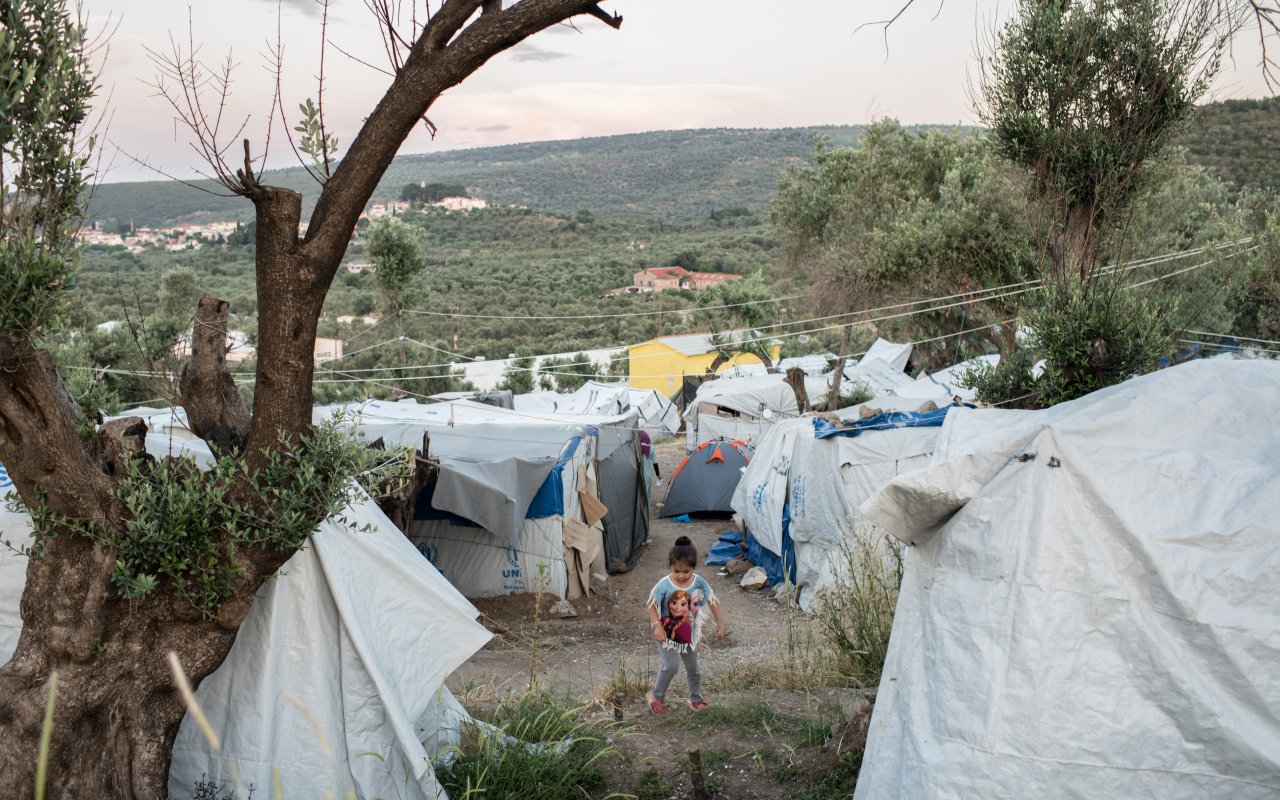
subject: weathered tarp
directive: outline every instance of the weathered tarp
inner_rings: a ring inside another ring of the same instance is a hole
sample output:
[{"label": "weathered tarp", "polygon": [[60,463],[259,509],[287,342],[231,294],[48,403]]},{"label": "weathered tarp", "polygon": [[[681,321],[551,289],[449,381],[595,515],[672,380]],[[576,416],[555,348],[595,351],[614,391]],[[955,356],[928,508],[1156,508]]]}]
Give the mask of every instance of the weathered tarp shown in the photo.
[{"label": "weathered tarp", "polygon": [[[880,550],[884,534],[861,515],[859,504],[898,475],[927,464],[940,430],[939,426],[890,427],[888,421],[894,415],[886,414],[871,418],[881,420],[881,424],[863,430],[862,436],[815,437],[819,417],[779,421],[759,442],[732,500],[733,509],[741,516],[754,541],[779,557],[787,553],[786,531],[793,542],[794,581],[802,608],[810,611],[820,591],[843,581],[850,566],[848,555],[868,546]],[[859,421],[857,408],[845,412],[851,424]]]},{"label": "weathered tarp", "polygon": [[[221,753],[213,750],[188,714],[174,746],[169,785],[170,798],[189,797],[197,781],[231,782],[233,767],[242,786],[271,787],[276,768],[287,796],[317,797],[354,791],[358,797],[444,798],[430,763],[459,738],[458,722],[468,717],[443,685],[444,678],[487,642],[491,634],[476,621],[477,611],[419,554],[370,499],[345,508],[345,520],[325,520],[305,548],[285,563],[276,579],[265,583],[224,664],[202,682],[195,697],[221,741]],[[319,729],[333,753],[327,758],[316,734]]]},{"label": "weathered tarp", "polygon": [[909,544],[902,590],[857,791],[858,800],[1028,796],[1259,800],[1280,796],[1280,536],[1280,363],[1212,361],[1184,363],[1040,412],[958,409],[947,416],[931,466],[897,479],[863,505],[864,514]]},{"label": "weathered tarp", "polygon": [[[488,641],[490,633],[475,621],[478,612],[424,560],[371,500],[363,500],[321,524],[306,548],[295,554],[261,590],[224,663],[200,684],[195,697],[220,739],[221,751],[214,751],[189,717],[184,720],[174,747],[169,782],[169,798],[191,798],[198,781],[231,787],[237,778],[242,789],[273,786],[273,770],[278,769],[286,796],[321,797],[325,795],[445,800],[430,763],[458,740],[460,723],[470,717],[443,685],[444,678]],[[26,558],[0,548],[0,664],[10,659],[21,627],[18,605],[25,582]],[[17,545],[29,542],[30,517],[0,511],[0,535]],[[326,758],[316,732],[323,735],[333,755]]]}]

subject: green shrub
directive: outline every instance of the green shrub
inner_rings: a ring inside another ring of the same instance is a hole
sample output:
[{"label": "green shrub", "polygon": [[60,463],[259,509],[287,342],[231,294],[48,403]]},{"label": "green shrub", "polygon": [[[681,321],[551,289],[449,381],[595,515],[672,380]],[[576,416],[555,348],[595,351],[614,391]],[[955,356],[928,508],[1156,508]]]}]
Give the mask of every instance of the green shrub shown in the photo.
[{"label": "green shrub", "polygon": [[[1125,287],[1121,279],[1103,276],[1088,282],[1073,280],[1052,283],[1033,295],[1023,315],[1031,331],[1028,347],[1002,360],[998,367],[973,369],[964,378],[983,403],[1020,408],[1044,408],[1068,401],[1156,369],[1161,358],[1171,355],[1176,334],[1170,321],[1176,316],[1173,299],[1160,302]],[[1044,360],[1043,373],[1034,377],[1031,368],[1036,359]]]}]

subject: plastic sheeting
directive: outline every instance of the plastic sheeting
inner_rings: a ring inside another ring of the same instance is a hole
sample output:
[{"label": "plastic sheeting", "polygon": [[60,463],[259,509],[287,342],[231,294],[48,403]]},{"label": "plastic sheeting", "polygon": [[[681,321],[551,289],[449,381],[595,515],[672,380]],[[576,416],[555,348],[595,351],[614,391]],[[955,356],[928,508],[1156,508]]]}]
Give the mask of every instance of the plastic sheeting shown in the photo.
[{"label": "plastic sheeting", "polygon": [[460,525],[445,519],[415,519],[411,528],[410,538],[419,551],[460,591],[468,597],[483,597],[540,590],[552,593],[563,599],[569,595],[569,584],[565,555],[565,522],[581,518],[581,504],[577,482],[580,468],[591,462],[594,455],[588,446],[578,446],[569,451],[569,458],[560,469],[561,480],[554,484],[559,487],[561,513],[545,517],[523,519],[515,543],[484,528]]},{"label": "plastic sheeting", "polygon": [[517,593],[533,592],[538,587],[563,599],[567,595],[568,583],[564,553],[564,516],[524,520],[522,534],[517,546],[513,547],[484,529],[459,525],[447,520],[414,520],[411,529],[411,542],[458,590],[468,597],[486,597]]},{"label": "plastic sheeting", "polygon": [[[213,752],[191,717],[185,718],[174,746],[169,787],[170,797],[187,797],[203,774],[216,782],[231,781],[228,764],[233,764],[242,786],[272,787],[272,769],[277,767],[287,796],[315,797],[354,790],[358,797],[443,798],[430,761],[451,737],[456,742],[458,720],[466,715],[443,687],[444,678],[486,643],[491,634],[475,621],[478,612],[426,562],[369,499],[345,509],[346,523],[333,518],[321,524],[307,548],[296,553],[261,591],[224,664],[202,682],[195,697],[221,740],[221,753]],[[334,754],[327,760],[317,739],[317,726]]]},{"label": "plastic sheeting", "polygon": [[841,581],[849,560],[844,553],[852,546],[863,543],[878,547],[884,534],[863,517],[858,505],[899,474],[924,466],[932,454],[940,429],[936,427],[876,429],[855,438],[841,437],[818,439],[814,437],[815,417],[779,422],[767,437],[761,439],[733,497],[732,507],[742,518],[753,540],[780,557],[789,551],[784,533],[789,532],[794,549],[794,580],[802,609],[810,610],[820,591]]},{"label": "plastic sheeting", "polygon": [[1280,796],[1280,496],[1280,363],[1194,362],[1151,374],[1041,412],[958,409],[947,418],[932,465],[893,482],[862,506],[869,517],[916,547],[910,548],[896,618],[855,798],[859,800],[1034,796],[1253,800]]},{"label": "plastic sheeting", "polygon": [[[751,443],[768,432],[780,418],[793,418],[799,413],[794,390],[785,381],[785,376],[780,374],[767,374],[742,378],[720,379],[705,382],[698,387],[696,396],[684,413],[686,425],[686,451],[691,452],[703,443],[719,438],[736,439]],[[825,397],[827,384],[825,379],[806,377],[804,385],[811,400],[816,401]],[[704,413],[699,410],[700,403],[707,403],[751,418],[725,417]]]},{"label": "plastic sheeting", "polygon": [[[423,433],[429,436],[429,452],[441,464],[440,477],[431,503],[434,509],[454,515],[456,519],[420,519],[414,526],[415,544],[470,598],[535,590],[534,578],[560,597],[573,597],[590,583],[572,580],[564,549],[571,540],[593,539],[587,553],[567,554],[575,562],[599,549],[599,562],[605,565],[605,546],[594,547],[594,538],[606,536],[609,555],[631,564],[648,530],[647,497],[634,452],[639,413],[633,410],[611,416],[506,411],[463,401],[426,405],[373,402],[316,410],[317,417],[343,411],[346,424],[370,439],[381,437],[388,443],[421,446]],[[599,460],[598,499],[614,511],[589,529],[594,533],[569,538],[566,526],[581,519],[579,468]],[[602,385],[625,399],[627,389]]]},{"label": "plastic sheeting", "polygon": [[[200,684],[195,697],[221,740],[222,753],[214,752],[189,717],[184,720],[174,747],[169,786],[170,798],[189,798],[198,780],[232,783],[231,764],[242,786],[271,787],[273,766],[279,768],[287,797],[345,796],[349,788],[359,797],[442,798],[430,761],[456,740],[459,723],[469,717],[443,685],[444,677],[484,645],[491,635],[474,620],[478,612],[424,560],[370,500],[345,510],[351,526],[334,519],[322,523],[307,548],[297,553],[263,586],[224,663]],[[0,664],[11,657],[21,626],[18,605],[25,580],[26,558],[0,549]],[[2,513],[3,536],[16,544],[29,540],[30,520],[25,514]],[[334,753],[332,759],[324,758],[313,721]]]},{"label": "plastic sheeting", "polygon": [[862,357],[859,363],[867,363],[878,359],[890,365],[900,373],[906,368],[913,350],[913,345],[909,343],[904,344],[894,343],[882,338],[878,338]]},{"label": "plastic sheeting", "polygon": [[994,368],[999,362],[1000,356],[995,354],[976,357],[920,377],[911,385],[895,389],[894,392],[900,396],[936,400],[940,405],[954,397],[958,397],[967,402],[973,401],[976,395],[974,390],[960,384],[969,370],[983,365]]},{"label": "plastic sheeting", "polygon": [[[16,550],[30,546],[32,539],[31,519],[27,514],[8,511],[0,502],[0,664],[7,663],[15,650],[22,625],[20,613],[20,602],[26,578],[27,558]],[[12,481],[4,473],[0,478],[0,495],[9,493],[12,489]]]},{"label": "plastic sheeting", "polygon": [[650,435],[652,441],[660,441],[670,437],[679,431],[682,422],[679,410],[671,400],[655,390],[649,389],[632,389],[628,391],[630,406],[639,411],[641,424]]},{"label": "plastic sheeting", "polygon": [[956,406],[946,406],[929,412],[906,412],[898,411],[884,412],[870,417],[848,420],[836,425],[820,417],[813,418],[813,428],[815,438],[847,437],[852,438],[876,431],[914,427],[941,427],[949,410]]}]

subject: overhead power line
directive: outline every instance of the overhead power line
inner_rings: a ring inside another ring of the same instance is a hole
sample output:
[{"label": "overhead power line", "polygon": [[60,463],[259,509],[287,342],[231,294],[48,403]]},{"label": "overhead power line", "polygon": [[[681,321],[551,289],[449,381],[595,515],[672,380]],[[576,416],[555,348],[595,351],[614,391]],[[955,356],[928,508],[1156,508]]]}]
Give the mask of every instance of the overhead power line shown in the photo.
[{"label": "overhead power line", "polygon": [[1232,334],[1212,333],[1203,331],[1187,330],[1186,333],[1201,336],[1206,336],[1227,339],[1232,339],[1244,342],[1249,342],[1276,346],[1280,346],[1280,341],[1269,340],[1247,337],[1237,334]]},{"label": "overhead power line", "polygon": [[738,303],[680,309],[674,309],[576,315],[499,315],[411,310],[407,309],[403,313],[416,315],[468,319],[527,321],[556,321],[590,319],[600,319],[655,316],[674,314],[690,314],[698,312],[736,308],[749,306],[784,302],[804,297],[804,293],[779,297],[748,301]]},{"label": "overhead power line", "polygon": [[[737,340],[734,344],[762,344],[774,339],[794,337],[839,329],[848,324],[871,324],[1016,296],[1035,290],[1043,284],[1041,278],[984,289],[977,289],[945,296],[892,304],[876,308],[755,327],[755,332],[774,331],[766,336],[747,337]],[[1098,273],[1107,275],[1127,272],[1214,250],[1221,250],[1251,242],[1253,237],[1246,238],[1208,248],[1197,248],[1145,258],[1101,268]],[[1209,260],[1149,280],[1131,284],[1128,288],[1170,278],[1217,262]],[[508,364],[512,372],[535,372],[539,374],[574,374]],[[841,321],[802,330],[778,331],[778,328],[832,321]],[[461,366],[456,362],[445,362],[437,364],[417,365],[416,369],[430,369]],[[343,356],[349,356],[398,341],[391,339]],[[588,365],[595,362],[572,362],[556,366],[563,368]],[[897,313],[872,316],[867,315],[897,309],[909,309]],[[1227,259],[1252,250],[1256,247],[1226,254]],[[648,357],[661,357],[666,354],[634,355],[632,360]],[[408,369],[404,367],[382,367],[370,371]],[[542,359],[554,354],[523,356],[523,358]],[[451,354],[460,359],[475,361],[475,357]],[[423,345],[441,352],[449,352],[427,345]],[[980,326],[975,331],[995,326]]]}]

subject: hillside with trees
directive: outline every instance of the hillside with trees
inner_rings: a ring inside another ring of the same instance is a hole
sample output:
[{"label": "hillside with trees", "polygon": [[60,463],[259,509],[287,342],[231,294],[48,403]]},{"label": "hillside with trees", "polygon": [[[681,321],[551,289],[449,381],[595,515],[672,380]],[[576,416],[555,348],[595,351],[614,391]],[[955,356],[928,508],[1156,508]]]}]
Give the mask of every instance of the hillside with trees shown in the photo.
[{"label": "hillside with trees", "polygon": [[[618,219],[659,217],[669,219],[702,217],[714,209],[741,205],[759,212],[769,204],[781,170],[809,156],[817,136],[827,137],[835,145],[853,145],[863,126],[827,126],[814,128],[685,130],[529,143],[396,157],[372,196],[372,204],[401,199],[407,185],[458,185],[492,205],[521,206],[563,214],[586,210],[602,218]],[[174,180],[103,184],[97,187],[89,213],[93,220],[131,221],[140,227],[213,220],[250,220],[251,208],[210,180],[187,185]],[[273,184],[301,193],[306,211],[318,196],[318,185],[300,167],[264,173]]]},{"label": "hillside with trees", "polygon": [[1262,99],[1229,100],[1201,106],[1187,131],[1178,138],[1177,143],[1187,149],[1190,162],[1204,167],[1225,182],[1233,193],[1245,188],[1274,190],[1280,187],[1280,165],[1275,154],[1280,151],[1280,96]]}]

